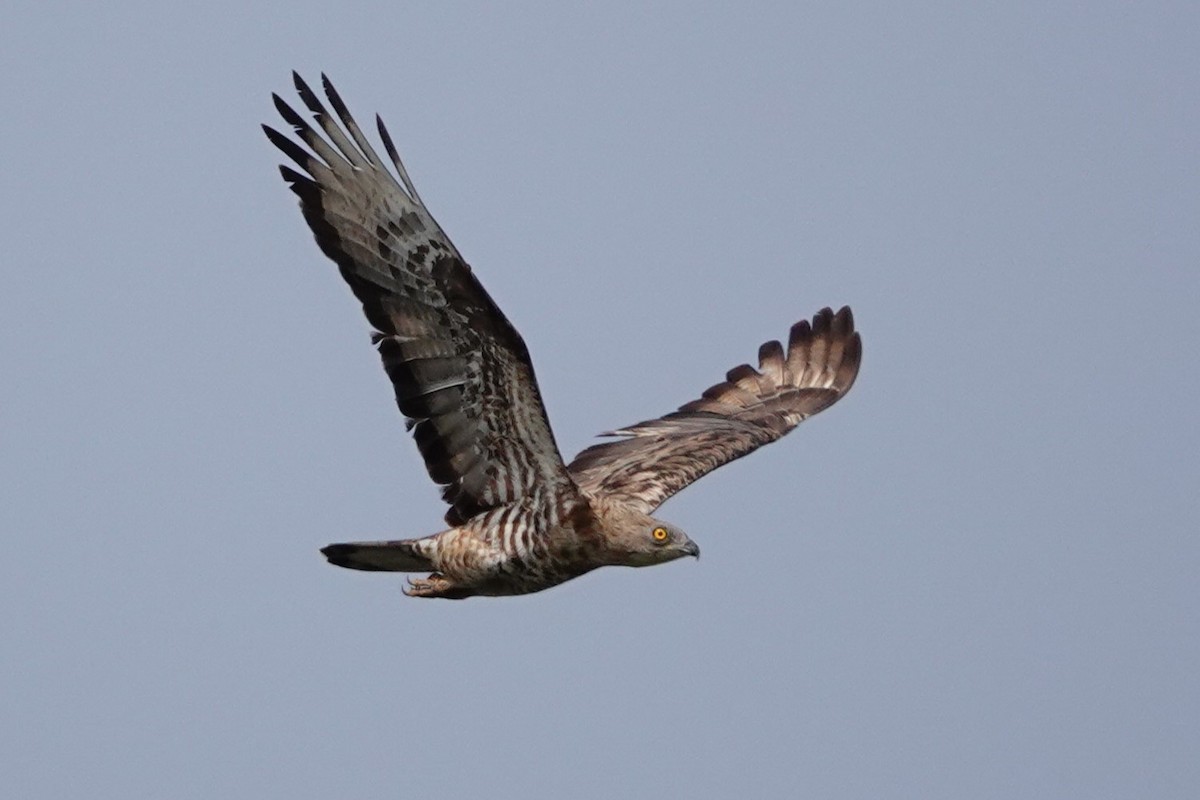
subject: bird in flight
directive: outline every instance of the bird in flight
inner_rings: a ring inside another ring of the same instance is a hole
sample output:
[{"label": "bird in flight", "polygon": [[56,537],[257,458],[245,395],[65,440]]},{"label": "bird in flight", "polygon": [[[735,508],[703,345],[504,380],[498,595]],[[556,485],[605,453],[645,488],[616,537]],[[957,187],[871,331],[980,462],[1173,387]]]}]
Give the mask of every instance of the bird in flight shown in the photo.
[{"label": "bird in flight", "polygon": [[651,515],[666,499],[716,468],[784,436],[805,419],[832,405],[852,387],[861,361],[861,343],[849,308],[823,310],[791,327],[786,347],[773,340],[760,346],[757,369],[743,364],[679,410],[603,434],[612,439],[586,448],[567,464],[555,443],[525,343],[422,202],[381,119],[375,121],[394,173],[371,145],[324,74],[322,88],[336,119],[315,92],[294,72],[295,87],[315,126],[275,94],[273,103],[300,143],[264,124],[266,137],[300,168],[279,167],[322,251],[334,262],[362,306],[398,404],[429,472],[449,506],[443,531],[422,538],[331,544],[321,551],[332,564],[359,570],[430,574],[407,582],[409,596],[451,598],[516,595],[541,591],[604,566],[649,566],[699,554],[699,547],[678,527]]}]

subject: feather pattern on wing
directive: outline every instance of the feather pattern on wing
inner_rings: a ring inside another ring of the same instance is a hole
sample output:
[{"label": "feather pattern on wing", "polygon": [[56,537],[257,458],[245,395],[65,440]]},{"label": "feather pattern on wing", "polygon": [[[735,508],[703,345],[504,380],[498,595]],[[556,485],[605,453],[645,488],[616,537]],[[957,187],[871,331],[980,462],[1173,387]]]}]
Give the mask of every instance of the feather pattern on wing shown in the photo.
[{"label": "feather pattern on wing", "polygon": [[422,203],[381,120],[377,119],[379,133],[395,171],[394,176],[367,140],[327,78],[321,80],[337,121],[299,75],[293,74],[298,94],[324,135],[276,95],[275,106],[308,150],[266,125],[266,136],[307,175],[283,165],[280,172],[300,199],[302,211],[323,252],[336,262],[376,332],[373,338],[431,477],[444,487],[448,524],[457,525],[480,513],[523,497],[537,487],[557,486],[574,490],[552,435],[525,344]]},{"label": "feather pattern on wing", "polygon": [[758,370],[745,364],[728,371],[725,381],[706,390],[701,397],[664,416],[604,434],[621,438],[591,446],[580,453],[567,468],[585,493],[618,499],[648,514],[669,497],[716,468],[784,436],[805,419],[832,405],[852,387],[861,362],[861,341],[848,306],[835,313],[829,308],[792,326],[786,354],[780,342],[771,341],[760,346]]}]

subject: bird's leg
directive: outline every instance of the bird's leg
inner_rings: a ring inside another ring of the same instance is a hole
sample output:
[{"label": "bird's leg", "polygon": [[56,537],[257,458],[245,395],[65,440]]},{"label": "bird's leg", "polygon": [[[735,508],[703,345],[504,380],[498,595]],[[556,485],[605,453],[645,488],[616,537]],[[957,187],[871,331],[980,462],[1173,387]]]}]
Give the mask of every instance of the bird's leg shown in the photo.
[{"label": "bird's leg", "polygon": [[407,586],[403,588],[403,592],[409,597],[436,597],[452,599],[461,599],[467,596],[472,592],[459,586],[453,581],[438,573],[434,573],[425,579],[407,579]]}]

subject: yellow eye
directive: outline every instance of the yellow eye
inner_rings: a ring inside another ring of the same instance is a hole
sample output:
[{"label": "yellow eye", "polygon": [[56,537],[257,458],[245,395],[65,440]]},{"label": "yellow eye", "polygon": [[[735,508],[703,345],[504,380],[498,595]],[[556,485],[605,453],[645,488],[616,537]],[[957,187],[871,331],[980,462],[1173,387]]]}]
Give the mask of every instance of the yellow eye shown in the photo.
[{"label": "yellow eye", "polygon": [[665,542],[669,537],[668,531],[662,527],[655,527],[652,532],[652,536],[656,542]]}]

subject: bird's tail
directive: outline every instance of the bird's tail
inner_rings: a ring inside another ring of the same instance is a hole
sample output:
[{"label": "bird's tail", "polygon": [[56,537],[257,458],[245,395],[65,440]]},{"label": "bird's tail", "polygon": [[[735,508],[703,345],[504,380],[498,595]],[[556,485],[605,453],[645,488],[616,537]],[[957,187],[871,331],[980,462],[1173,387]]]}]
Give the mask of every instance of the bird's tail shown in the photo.
[{"label": "bird's tail", "polygon": [[420,540],[396,540],[392,541],[364,542],[331,544],[321,550],[330,563],[338,566],[365,571],[408,572],[433,572],[434,568],[429,558],[420,552],[420,548],[414,545]]}]

